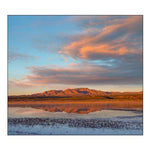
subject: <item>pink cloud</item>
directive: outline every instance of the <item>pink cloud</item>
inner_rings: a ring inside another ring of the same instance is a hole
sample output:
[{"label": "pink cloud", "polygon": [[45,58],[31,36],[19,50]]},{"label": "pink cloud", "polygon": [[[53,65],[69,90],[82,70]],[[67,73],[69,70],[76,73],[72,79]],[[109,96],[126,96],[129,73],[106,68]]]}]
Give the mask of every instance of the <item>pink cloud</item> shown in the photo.
[{"label": "pink cloud", "polygon": [[[74,58],[85,59],[91,59],[93,58],[90,58],[95,55],[99,55],[101,60],[102,58],[103,54],[105,59],[108,55],[108,59],[110,58],[109,56],[114,57],[112,56],[128,55],[136,53],[137,54],[142,52],[138,51],[137,47],[135,46],[139,44],[139,42],[133,40],[132,36],[134,36],[140,32],[142,32],[142,16],[133,16],[123,19],[116,19],[109,22],[112,23],[106,26],[105,26],[101,29],[97,28],[97,33],[94,35],[89,35],[88,33],[86,37],[84,32],[83,35],[79,35],[79,37],[75,38],[76,40],[64,46],[59,52],[59,53],[64,54],[66,54]],[[85,29],[90,31],[93,29],[92,27]],[[90,55],[89,54],[92,56],[90,57],[86,57]],[[128,40],[131,39],[131,41]]]}]

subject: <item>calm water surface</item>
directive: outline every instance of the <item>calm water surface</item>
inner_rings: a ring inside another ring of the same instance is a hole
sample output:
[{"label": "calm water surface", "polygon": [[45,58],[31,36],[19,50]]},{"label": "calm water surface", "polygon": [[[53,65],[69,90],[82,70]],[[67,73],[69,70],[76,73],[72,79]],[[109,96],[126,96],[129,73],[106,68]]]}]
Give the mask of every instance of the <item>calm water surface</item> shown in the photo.
[{"label": "calm water surface", "polygon": [[88,114],[80,114],[61,112],[48,112],[40,109],[36,109],[28,107],[9,107],[8,110],[8,134],[11,135],[142,135],[143,133],[143,115],[142,111],[135,111],[113,110],[103,110],[95,112],[92,112]]}]

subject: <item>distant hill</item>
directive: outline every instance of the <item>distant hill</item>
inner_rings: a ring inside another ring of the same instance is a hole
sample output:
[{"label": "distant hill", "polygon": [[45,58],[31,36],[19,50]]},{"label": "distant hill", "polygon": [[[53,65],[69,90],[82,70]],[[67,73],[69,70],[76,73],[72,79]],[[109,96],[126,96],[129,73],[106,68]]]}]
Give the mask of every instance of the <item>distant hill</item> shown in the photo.
[{"label": "distant hill", "polygon": [[69,89],[69,88],[65,90],[52,90],[46,91],[42,93],[31,94],[33,95],[31,96],[85,96],[83,95],[88,96],[100,96],[119,95],[134,94],[143,94],[142,90],[141,92],[122,92],[124,93],[120,92],[108,92],[92,89],[85,88],[81,88]]}]

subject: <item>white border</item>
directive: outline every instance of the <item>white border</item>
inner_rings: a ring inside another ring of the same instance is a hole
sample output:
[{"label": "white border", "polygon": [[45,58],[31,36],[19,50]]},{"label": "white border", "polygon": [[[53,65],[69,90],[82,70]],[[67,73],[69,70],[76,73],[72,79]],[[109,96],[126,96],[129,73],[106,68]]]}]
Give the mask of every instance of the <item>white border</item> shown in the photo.
[{"label": "white border", "polygon": [[[149,60],[150,60],[149,37],[150,31],[149,33],[150,24],[149,20],[150,16],[149,7],[148,1],[144,0],[136,1],[138,0],[127,0],[123,1],[119,0],[102,0],[104,1],[97,0],[93,0],[89,1],[85,0],[73,0],[75,1],[67,0],[57,0],[53,1],[47,0],[38,1],[24,0],[6,0],[0,3],[0,63],[1,67],[0,78],[0,89],[1,93],[0,108],[0,116],[1,120],[0,127],[0,140],[1,142],[0,147],[4,149],[17,150],[24,149],[22,150],[33,149],[39,150],[44,149],[71,149],[75,150],[80,149],[106,149],[125,150],[130,149],[135,150],[148,149],[149,145],[150,123],[149,119],[150,101],[149,97],[150,85],[149,86],[150,76],[150,65]],[[44,15],[51,14],[49,15],[70,14],[86,14],[115,15],[126,15],[130,14],[134,15],[139,15],[144,14],[144,136],[7,136],[7,52],[7,15],[13,15],[16,14],[25,15],[25,14],[34,15]]]}]

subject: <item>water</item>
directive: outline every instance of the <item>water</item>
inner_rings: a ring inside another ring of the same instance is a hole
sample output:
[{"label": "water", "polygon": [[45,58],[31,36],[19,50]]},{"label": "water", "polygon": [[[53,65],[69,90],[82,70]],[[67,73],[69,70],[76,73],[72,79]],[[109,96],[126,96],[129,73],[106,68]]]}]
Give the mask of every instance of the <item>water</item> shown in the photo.
[{"label": "water", "polygon": [[143,133],[143,116],[142,111],[134,111],[112,110],[103,110],[95,112],[92,112],[88,114],[80,114],[61,112],[49,112],[38,109],[36,109],[28,107],[23,108],[19,107],[9,107],[8,110],[8,134],[11,135],[142,135]]}]

